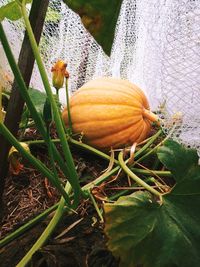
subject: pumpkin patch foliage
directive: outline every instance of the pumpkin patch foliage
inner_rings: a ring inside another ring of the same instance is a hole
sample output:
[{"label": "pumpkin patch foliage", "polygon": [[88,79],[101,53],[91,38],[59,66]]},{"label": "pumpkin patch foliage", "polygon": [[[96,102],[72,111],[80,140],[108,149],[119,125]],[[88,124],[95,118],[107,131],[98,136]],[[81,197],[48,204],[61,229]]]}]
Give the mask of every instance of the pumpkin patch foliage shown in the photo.
[{"label": "pumpkin patch foliage", "polygon": [[[124,267],[200,267],[200,163],[197,151],[185,147],[169,138],[199,149],[198,138],[190,142],[186,140],[194,129],[198,130],[199,119],[192,118],[190,112],[196,105],[196,92],[185,101],[184,83],[189,88],[196,89],[190,81],[184,82],[183,76],[179,76],[179,66],[187,68],[187,54],[192,58],[192,53],[177,45],[181,54],[180,62],[175,60],[180,54],[161,42],[164,35],[175,47],[171,30],[169,37],[163,23],[170,22],[168,4],[163,6],[166,11],[162,12],[161,4],[150,7],[149,1],[95,0],[64,1],[46,0],[0,0],[0,40],[8,67],[0,63],[0,78],[5,79],[0,86],[0,202],[5,205],[6,215],[0,213],[1,232],[0,237],[0,261],[6,266],[53,266]],[[195,19],[189,24],[191,15],[188,6],[184,4],[187,18],[180,18],[188,27],[187,36],[192,37],[192,29]],[[15,49],[15,29],[25,33],[24,37],[17,37],[22,45],[17,57]],[[175,41],[179,40],[181,28],[181,44],[185,44],[182,27],[176,27]],[[151,21],[146,19],[149,9],[153,19],[152,24],[156,32],[151,31],[147,26]],[[159,41],[159,51],[146,47],[145,43],[152,45],[151,38],[155,38],[154,46]],[[198,68],[193,63],[194,71],[193,81],[198,77],[195,73]],[[4,102],[3,95],[9,91],[9,98]],[[181,90],[181,94],[175,94],[173,86]],[[196,51],[196,44],[192,38],[192,50]],[[136,84],[143,87],[149,98],[145,94]],[[79,18],[68,6],[80,14]],[[189,67],[186,77],[192,75]],[[114,30],[120,10],[115,35]],[[186,108],[182,109],[181,97]],[[171,72],[168,65],[173,61]],[[155,110],[155,114],[150,110],[153,106]],[[122,17],[125,24],[121,26]],[[14,22],[20,19],[19,25]],[[34,60],[37,66],[34,71]]]},{"label": "pumpkin patch foliage", "polygon": [[172,172],[176,183],[170,192],[162,195],[161,199],[157,199],[148,192],[138,191],[128,196],[124,196],[120,198],[113,204],[104,204],[106,222],[105,231],[109,239],[108,246],[115,256],[120,258],[121,262],[121,266],[133,267],[141,264],[143,267],[167,267],[178,266],[185,267],[192,266],[198,267],[200,262],[200,231],[199,227],[200,221],[199,209],[200,203],[200,167],[198,164],[198,158],[197,153],[193,150],[184,148],[174,141],[168,140],[164,145],[158,149],[158,157],[163,164]]}]

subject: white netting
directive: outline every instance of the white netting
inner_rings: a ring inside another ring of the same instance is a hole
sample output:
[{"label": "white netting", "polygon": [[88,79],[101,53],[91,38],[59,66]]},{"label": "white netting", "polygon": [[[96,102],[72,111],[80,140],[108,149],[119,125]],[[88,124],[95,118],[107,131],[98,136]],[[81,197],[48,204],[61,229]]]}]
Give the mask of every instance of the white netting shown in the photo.
[{"label": "white netting", "polygon": [[[152,109],[160,112],[161,116],[165,121],[163,128],[166,132],[171,134],[172,138],[180,142],[200,150],[200,90],[199,86],[200,82],[200,0],[124,0],[121,9],[117,25],[111,56],[106,56],[102,49],[84,28],[79,17],[61,1],[51,0],[40,45],[40,50],[51,80],[50,68],[57,59],[62,59],[68,62],[68,69],[70,73],[70,89],[72,93],[85,82],[98,76],[112,76],[128,79],[142,88],[148,96]],[[6,21],[4,25],[17,59],[22,39],[22,22],[12,23]],[[35,66],[31,85],[43,91],[42,84]],[[64,89],[61,93],[61,100],[65,101]],[[5,67],[5,62],[1,58],[0,67]],[[0,6],[8,2],[8,0],[0,0]],[[172,122],[176,121],[176,127]]]},{"label": "white netting", "polygon": [[[116,37],[111,58],[113,67],[115,73],[117,64],[118,75],[128,79],[137,84],[147,92],[152,108],[160,110],[161,114],[165,121],[164,129],[168,133],[173,129],[171,133],[172,138],[187,145],[194,147],[200,150],[200,118],[199,114],[200,108],[200,6],[200,0],[142,0],[134,1],[128,0],[123,2],[117,29]],[[176,122],[177,126],[173,126],[172,119]]]},{"label": "white netting", "polygon": [[[93,38],[85,29],[79,16],[66,6],[62,1],[50,0],[50,2],[44,27],[40,45],[40,51],[51,81],[51,68],[57,59],[62,59],[68,63],[68,70],[70,74],[69,87],[72,93],[86,81],[90,79],[94,76],[102,76],[106,65],[109,65],[109,59],[105,54],[102,49]],[[9,21],[5,21],[4,24],[8,38],[13,49],[16,59],[18,57],[23,37],[23,26],[22,19],[13,23]],[[42,90],[43,86],[39,76],[37,66],[35,66],[31,82],[31,86]],[[61,89],[61,100],[65,101],[64,90]],[[0,0],[0,6],[10,1],[8,0]],[[3,56],[0,56],[1,62],[6,62],[2,60]],[[5,64],[0,64],[0,65],[5,66]]]}]

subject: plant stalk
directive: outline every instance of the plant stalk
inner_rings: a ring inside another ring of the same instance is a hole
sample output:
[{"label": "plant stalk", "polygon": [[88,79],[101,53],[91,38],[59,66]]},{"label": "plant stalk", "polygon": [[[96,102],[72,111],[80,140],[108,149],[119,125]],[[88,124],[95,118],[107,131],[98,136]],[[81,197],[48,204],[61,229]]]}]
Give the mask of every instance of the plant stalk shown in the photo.
[{"label": "plant stalk", "polygon": [[[65,199],[62,197],[60,201],[57,209],[52,219],[42,234],[36,242],[28,252],[16,266],[17,267],[22,267],[26,266],[31,259],[33,254],[39,249],[43,246],[50,237],[61,218],[63,214],[64,210],[65,203]],[[66,186],[65,187],[66,194],[69,195],[71,190],[71,185],[67,182]]]},{"label": "plant stalk", "polygon": [[73,160],[65,134],[61,119],[55,100],[53,96],[48,78],[41,58],[36,41],[35,40],[34,36],[28,17],[25,4],[26,2],[27,1],[23,0],[22,3],[21,9],[27,31],[31,45],[41,76],[47,95],[48,98],[51,103],[55,121],[56,126],[61,143],[64,155],[65,160],[68,166],[69,175],[68,179],[74,191],[74,201],[73,206],[76,208],[79,202],[79,198],[81,193],[80,183],[79,185],[78,177]]},{"label": "plant stalk", "polygon": [[91,200],[98,215],[100,219],[100,222],[103,223],[104,221],[102,214],[102,213],[99,208],[97,204],[95,199],[90,191],[88,191],[89,195]]},{"label": "plant stalk", "polygon": [[25,232],[34,226],[34,225],[42,220],[53,211],[58,207],[58,203],[47,209],[42,213],[37,216],[22,226],[20,227],[12,233],[7,236],[1,240],[0,241],[0,248],[4,247],[4,246],[12,241],[17,238]]},{"label": "plant stalk", "polygon": [[169,138],[167,135],[167,137],[162,140],[162,141],[149,151],[141,157],[138,159],[137,160],[135,163],[140,162],[145,159],[149,157],[152,153],[156,152],[156,150]]},{"label": "plant stalk", "polygon": [[[23,97],[34,120],[38,129],[42,135],[44,139],[47,144],[47,146],[49,142],[47,132],[44,126],[44,124],[41,117],[38,113],[28,93],[28,91],[25,83],[18,66],[13,55],[1,23],[0,24],[0,36],[1,42],[8,60],[10,66],[14,74],[16,80],[18,84],[18,87],[22,96]],[[53,143],[53,147],[52,147],[55,159],[58,163],[60,167],[63,172],[67,177],[69,176],[69,172],[66,165],[63,160],[61,156],[57,150],[54,144]]]},{"label": "plant stalk", "polygon": [[159,131],[152,136],[151,137],[147,143],[139,150],[135,153],[135,159],[139,158],[140,155],[144,153],[144,151],[146,151],[148,147],[152,144],[153,144],[154,141],[161,135],[162,131],[162,129],[159,130]]},{"label": "plant stalk", "polygon": [[159,127],[161,123],[160,124],[160,120],[158,116],[149,110],[145,109],[143,109],[143,116],[149,120],[156,123]]},{"label": "plant stalk", "polygon": [[[69,138],[69,142],[78,147],[91,152],[96,155],[100,157],[109,161],[110,161],[110,156],[103,152],[91,146],[84,143],[83,143],[71,138]],[[117,160],[114,160],[115,165],[116,164],[119,164]]]},{"label": "plant stalk", "polygon": [[72,133],[72,122],[71,117],[70,106],[69,95],[68,82],[68,78],[65,79],[66,94],[66,101],[67,107],[68,117],[68,121],[69,125],[70,133]]},{"label": "plant stalk", "polygon": [[[74,145],[85,150],[89,151],[94,154],[100,157],[109,161],[110,161],[110,156],[107,154],[91,146],[76,140],[70,137],[69,137],[68,141]],[[140,155],[144,153],[151,144],[159,137],[162,132],[162,130],[159,130],[158,132],[151,137],[150,137],[148,142],[141,148],[135,153],[135,159],[139,158]],[[32,141],[27,141],[26,143],[30,145],[43,144],[44,142],[44,140],[34,140]],[[61,142],[60,141],[60,139],[53,139],[52,142],[57,143]],[[120,163],[115,158],[114,163],[118,165]]]},{"label": "plant stalk", "polygon": [[0,84],[0,122],[4,123],[3,122],[3,118],[2,107],[2,87]]},{"label": "plant stalk", "polygon": [[162,195],[162,194],[150,186],[142,180],[129,169],[126,164],[124,160],[123,159],[123,152],[120,152],[119,155],[118,159],[121,167],[129,176],[131,178],[137,183],[153,194],[159,197]]},{"label": "plant stalk", "polygon": [[169,171],[160,171],[154,170],[148,169],[150,170],[145,170],[138,168],[130,168],[132,172],[133,171],[135,173],[136,173],[144,175],[155,175],[165,177],[171,177],[173,176],[171,172]]}]

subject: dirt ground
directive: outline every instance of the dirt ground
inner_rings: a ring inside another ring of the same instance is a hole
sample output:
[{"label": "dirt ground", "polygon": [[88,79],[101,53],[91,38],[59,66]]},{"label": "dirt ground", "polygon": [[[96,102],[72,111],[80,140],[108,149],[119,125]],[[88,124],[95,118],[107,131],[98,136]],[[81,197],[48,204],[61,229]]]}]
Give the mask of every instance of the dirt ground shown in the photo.
[{"label": "dirt ground", "polygon": [[[106,238],[103,232],[104,225],[100,222],[98,215],[93,206],[89,200],[82,200],[76,212],[71,214],[64,214],[63,218],[46,245],[41,248],[33,257],[30,266],[36,267],[37,266],[43,267],[48,266],[79,267],[94,266],[117,267],[118,263],[106,248]],[[58,193],[49,183],[46,179],[26,162],[23,162],[24,167],[22,171],[17,175],[10,173],[7,179],[4,195],[4,208],[3,217],[0,226],[0,239],[4,237],[36,216],[52,205],[57,203],[60,197]],[[11,267],[16,265],[31,247],[46,227],[52,216],[52,213],[44,220],[40,222],[17,239],[0,249],[0,267]],[[93,180],[102,174],[102,172],[108,166],[108,162],[97,158],[90,154],[72,148],[74,160],[78,173],[82,180],[81,185]],[[31,151],[34,155],[48,165],[47,151],[43,146],[33,147]],[[68,229],[67,233],[59,238],[55,238],[66,229]]]}]

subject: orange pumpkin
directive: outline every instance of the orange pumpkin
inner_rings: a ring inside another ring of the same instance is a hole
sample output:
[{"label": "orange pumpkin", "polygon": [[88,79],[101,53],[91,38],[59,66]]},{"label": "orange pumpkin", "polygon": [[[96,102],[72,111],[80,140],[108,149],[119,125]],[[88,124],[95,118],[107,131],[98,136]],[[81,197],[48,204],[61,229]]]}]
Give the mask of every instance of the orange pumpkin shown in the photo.
[{"label": "orange pumpkin", "polygon": [[[70,110],[73,133],[82,133],[85,142],[95,147],[100,149],[117,148],[137,142],[137,143],[143,141],[150,133],[152,121],[159,121],[156,115],[149,111],[149,105],[146,96],[140,88],[126,80],[111,78],[99,78],[90,81],[85,84],[73,94],[70,100]],[[68,124],[68,115],[67,108],[65,108],[62,114],[63,119],[66,124]]]}]

